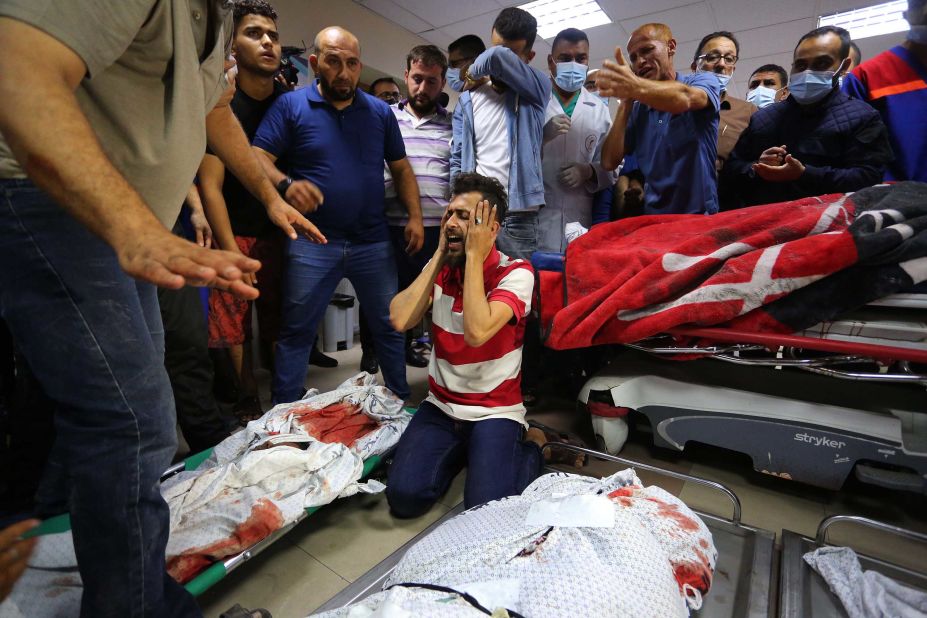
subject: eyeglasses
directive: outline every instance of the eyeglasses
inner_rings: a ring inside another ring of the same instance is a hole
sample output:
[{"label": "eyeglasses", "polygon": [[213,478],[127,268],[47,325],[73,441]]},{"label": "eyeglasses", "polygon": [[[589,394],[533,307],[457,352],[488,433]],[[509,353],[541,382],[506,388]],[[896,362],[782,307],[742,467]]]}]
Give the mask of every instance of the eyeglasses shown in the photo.
[{"label": "eyeglasses", "polygon": [[391,92],[383,92],[376,96],[386,102],[390,104],[398,103],[401,99],[401,95],[399,93]]},{"label": "eyeglasses", "polygon": [[712,52],[712,53],[700,55],[697,59],[702,60],[707,64],[714,64],[723,59],[725,63],[732,66],[736,64],[738,57],[731,54],[722,55],[716,52]]}]

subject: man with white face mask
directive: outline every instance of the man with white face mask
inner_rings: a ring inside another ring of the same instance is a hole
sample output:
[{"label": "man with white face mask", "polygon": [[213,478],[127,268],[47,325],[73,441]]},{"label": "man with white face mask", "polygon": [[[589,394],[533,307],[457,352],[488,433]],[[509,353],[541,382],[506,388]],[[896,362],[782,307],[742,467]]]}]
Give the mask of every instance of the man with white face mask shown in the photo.
[{"label": "man with white face mask", "polygon": [[742,135],[722,173],[725,182],[729,182],[745,205],[772,203],[837,192],[855,191],[880,182],[885,165],[893,159],[887,131],[877,112],[861,101],[849,98],[838,89],[838,79],[849,64],[849,33],[840,27],[825,26],[804,35],[794,49],[788,99],[779,104],[768,106],[754,114],[747,129]]},{"label": "man with white face mask", "polygon": [[889,131],[892,147],[897,156],[887,167],[885,180],[908,180],[927,181],[927,116],[924,112],[927,107],[927,0],[909,0],[906,16],[911,28],[904,42],[864,62],[847,75],[843,85],[843,92],[868,103],[879,112]]},{"label": "man with white face mask", "polygon": [[615,183],[615,175],[600,166],[601,144],[611,125],[610,115],[607,107],[598,96],[591,93],[583,86],[587,76],[589,53],[589,42],[585,33],[575,28],[568,28],[557,34],[552,45],[552,52],[548,57],[548,65],[553,81],[552,93],[545,112],[544,142],[542,159],[545,195],[545,206],[539,214],[538,250],[560,252],[566,250],[565,225],[576,221],[586,228],[591,227],[594,193]]}]

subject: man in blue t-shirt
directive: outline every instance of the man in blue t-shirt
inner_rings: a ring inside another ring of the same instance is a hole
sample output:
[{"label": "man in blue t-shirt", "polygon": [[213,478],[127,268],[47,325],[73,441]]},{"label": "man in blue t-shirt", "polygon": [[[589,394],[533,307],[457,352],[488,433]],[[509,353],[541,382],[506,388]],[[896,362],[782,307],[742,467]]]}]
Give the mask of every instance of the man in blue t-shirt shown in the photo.
[{"label": "man in blue t-shirt", "polygon": [[[390,327],[388,305],[397,291],[397,276],[385,213],[383,173],[384,159],[391,172],[398,197],[410,215],[405,229],[406,251],[412,254],[421,249],[424,234],[418,188],[394,114],[385,103],[357,89],[362,66],[357,38],[345,29],[331,27],[318,33],[309,62],[318,79],[308,87],[280,96],[264,117],[253,142],[266,171],[286,200],[298,208],[322,231],[328,241],[321,244],[302,238],[288,244],[281,331],[276,350],[272,395],[274,403],[290,402],[302,397],[310,351],[318,326],[338,283],[344,276],[350,280],[365,311],[387,387],[403,400],[410,395],[405,373],[405,337]],[[279,171],[272,163],[282,156],[289,162],[289,176]]]},{"label": "man in blue t-shirt", "polygon": [[605,169],[615,169],[626,154],[633,154],[645,179],[644,196],[644,214],[715,214],[718,210],[717,183],[715,167],[721,84],[714,73],[678,74],[673,67],[676,43],[669,26],[650,22],[633,31],[627,46],[630,64],[626,63],[620,50],[616,50],[616,62],[606,61],[596,78],[600,96],[617,97],[620,102],[612,127],[602,146],[602,164]]}]

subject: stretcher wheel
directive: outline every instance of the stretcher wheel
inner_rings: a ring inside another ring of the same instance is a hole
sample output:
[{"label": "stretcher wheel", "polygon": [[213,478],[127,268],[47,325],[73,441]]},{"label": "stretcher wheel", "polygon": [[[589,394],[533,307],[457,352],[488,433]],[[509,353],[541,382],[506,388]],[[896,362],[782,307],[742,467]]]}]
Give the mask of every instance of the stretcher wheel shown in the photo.
[{"label": "stretcher wheel", "polygon": [[604,417],[592,415],[591,418],[594,431],[599,446],[609,454],[616,455],[621,451],[627,439],[629,429],[626,419],[622,417]]}]

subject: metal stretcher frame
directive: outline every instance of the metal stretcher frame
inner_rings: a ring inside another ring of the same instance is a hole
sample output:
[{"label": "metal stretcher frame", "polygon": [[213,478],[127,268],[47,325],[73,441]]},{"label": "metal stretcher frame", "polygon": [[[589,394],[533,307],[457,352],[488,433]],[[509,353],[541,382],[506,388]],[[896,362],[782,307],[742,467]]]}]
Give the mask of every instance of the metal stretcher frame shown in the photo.
[{"label": "metal stretcher frame", "polygon": [[[279,529],[237,554],[216,562],[205,569],[185,585],[186,590],[197,597],[221,580],[229,573],[256,556],[286,534],[307,517],[323,507],[318,506],[305,509],[297,520]],[[70,530],[70,514],[63,514],[45,520],[27,536],[39,536],[66,532]],[[196,470],[213,452],[211,448],[191,456],[167,469],[161,478],[161,483],[180,472]],[[379,466],[383,456],[373,456],[365,460],[361,479],[366,479],[373,470]]]},{"label": "metal stretcher frame", "polygon": [[[705,618],[768,618],[773,581],[774,533],[744,525],[741,521],[741,502],[734,492],[722,484],[698,477],[611,455],[599,451],[565,443],[547,443],[544,448],[561,448],[593,457],[701,485],[722,493],[732,504],[732,517],[728,519],[696,511],[711,532],[719,554],[711,589],[704,598],[702,608],[690,615]],[[441,518],[312,612],[316,613],[342,608],[359,601],[381,590],[384,583],[408,549],[446,521],[464,511],[460,503]],[[562,472],[551,467],[547,469],[552,472]]]},{"label": "metal stretcher frame", "polygon": [[[834,523],[848,523],[873,528],[908,539],[924,543],[927,549],[927,535],[863,517],[847,515],[835,515],[824,519],[819,525],[815,540],[789,530],[783,530],[779,590],[779,618],[802,618],[810,616],[817,618],[847,617],[846,613],[837,597],[830,592],[827,583],[803,560],[803,555],[826,544],[826,532]],[[927,574],[856,552],[863,570],[873,570],[907,585],[927,591]]]}]

